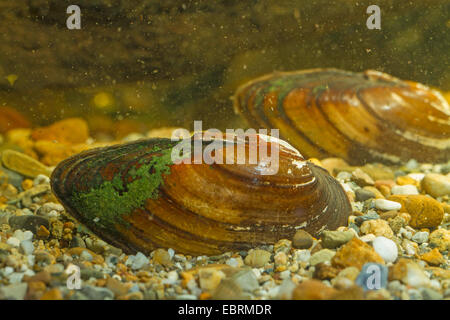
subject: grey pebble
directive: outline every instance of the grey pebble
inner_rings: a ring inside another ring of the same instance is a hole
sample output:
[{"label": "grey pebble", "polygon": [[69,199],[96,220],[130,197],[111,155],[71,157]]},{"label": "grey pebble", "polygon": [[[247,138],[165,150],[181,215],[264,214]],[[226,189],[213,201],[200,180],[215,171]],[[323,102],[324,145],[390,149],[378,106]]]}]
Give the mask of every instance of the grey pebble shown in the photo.
[{"label": "grey pebble", "polygon": [[97,287],[89,285],[84,285],[80,291],[83,294],[87,297],[92,300],[106,300],[115,298],[113,292],[106,288]]},{"label": "grey pebble", "polygon": [[49,226],[49,221],[47,218],[35,215],[25,215],[21,216],[14,216],[10,217],[8,222],[12,229],[22,229],[29,230],[34,233],[36,233],[38,229],[41,225],[45,226],[48,230]]},{"label": "grey pebble", "polygon": [[321,236],[322,238],[322,246],[325,248],[333,249],[338,247],[346,243],[352,239],[355,235],[353,231],[323,231]]},{"label": "grey pebble", "polygon": [[18,283],[16,284],[12,284],[7,286],[1,287],[0,288],[0,298],[4,299],[17,300],[21,300],[24,298],[27,291],[28,285],[27,283]]},{"label": "grey pebble", "polygon": [[375,198],[375,194],[372,191],[361,188],[360,188],[355,191],[355,197],[356,201],[360,201],[362,202],[369,199],[374,198]]},{"label": "grey pebble", "polygon": [[443,299],[443,295],[439,292],[430,288],[420,288],[420,291],[424,300],[439,300]]}]

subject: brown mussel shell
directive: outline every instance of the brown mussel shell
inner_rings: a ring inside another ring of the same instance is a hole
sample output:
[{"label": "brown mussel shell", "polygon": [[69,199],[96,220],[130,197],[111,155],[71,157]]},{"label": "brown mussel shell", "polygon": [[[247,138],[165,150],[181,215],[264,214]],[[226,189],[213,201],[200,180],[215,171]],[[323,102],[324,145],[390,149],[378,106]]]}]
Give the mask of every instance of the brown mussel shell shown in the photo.
[{"label": "brown mussel shell", "polygon": [[[259,161],[255,164],[186,163],[174,164],[171,158],[171,152],[178,143],[167,139],[149,139],[103,148],[89,150],[67,159],[60,163],[53,172],[51,179],[52,191],[71,214],[100,237],[128,253],[140,251],[147,253],[159,247],[172,248],[178,252],[196,255],[213,254],[234,250],[248,249],[263,244],[272,244],[283,238],[291,238],[298,229],[304,229],[317,237],[324,228],[333,229],[346,224],[351,211],[350,203],[341,185],[322,168],[304,160],[298,151],[282,140],[272,139],[266,144],[278,149],[279,163],[277,174],[261,175],[264,165]],[[246,157],[262,143],[262,136],[256,135],[255,139],[246,139],[244,143]],[[232,148],[235,156],[238,143],[228,141],[221,149],[214,151],[215,155],[224,156]],[[200,141],[201,153],[209,143],[199,134],[184,140],[191,144]],[[187,158],[193,157],[199,152],[195,150]]]},{"label": "brown mussel shell", "polygon": [[423,162],[447,162],[450,158],[450,107],[443,97],[436,91],[418,83],[400,80],[384,73],[370,70],[362,73],[356,73],[333,69],[314,69],[294,72],[279,72],[267,75],[244,84],[237,91],[234,97],[235,111],[246,119],[250,126],[256,128],[279,128],[281,137],[300,150],[305,156],[318,158],[339,157],[352,164],[361,164],[367,162],[375,162],[396,163],[413,159]]}]

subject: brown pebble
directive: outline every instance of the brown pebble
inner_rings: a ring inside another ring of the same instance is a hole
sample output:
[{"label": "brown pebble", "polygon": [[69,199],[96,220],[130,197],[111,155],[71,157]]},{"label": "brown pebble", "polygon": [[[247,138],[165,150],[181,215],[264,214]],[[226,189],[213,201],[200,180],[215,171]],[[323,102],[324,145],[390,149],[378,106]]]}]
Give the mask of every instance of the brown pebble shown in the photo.
[{"label": "brown pebble", "polygon": [[153,253],[153,262],[159,264],[166,266],[168,266],[172,264],[172,263],[170,255],[167,250],[163,249],[156,249]]},{"label": "brown pebble", "polygon": [[36,234],[37,234],[38,237],[42,239],[46,239],[50,236],[50,232],[49,231],[45,226],[41,225],[38,229]]},{"label": "brown pebble", "polygon": [[62,294],[60,290],[56,288],[54,288],[49,290],[41,297],[40,301],[41,300],[63,300],[63,298]]},{"label": "brown pebble", "polygon": [[321,280],[329,280],[335,278],[339,272],[340,271],[336,268],[332,266],[325,263],[320,263],[316,265],[315,266],[315,270],[313,276],[313,278]]},{"label": "brown pebble", "polygon": [[308,249],[312,246],[314,238],[307,232],[303,230],[297,230],[292,240],[292,244],[294,248],[301,249]]},{"label": "brown pebble", "polygon": [[428,196],[422,195],[393,195],[388,198],[388,200],[397,202],[401,203],[402,207],[399,212],[406,212],[410,214],[411,218],[409,225],[415,228],[434,227],[438,227],[442,220],[444,215],[444,211],[441,204],[436,200]]},{"label": "brown pebble", "polygon": [[333,295],[337,293],[336,289],[327,286],[319,280],[306,280],[302,282],[293,290],[292,297],[293,300],[326,300],[330,299]]},{"label": "brown pebble", "polygon": [[380,263],[384,264],[384,260],[378,255],[372,247],[364,242],[357,238],[353,238],[353,239],[339,249],[336,253],[332,259],[332,265],[338,268],[344,268],[353,266],[361,269],[364,264],[370,262]]},{"label": "brown pebble", "polygon": [[332,300],[364,300],[364,292],[362,288],[356,285],[351,286],[351,287],[338,290],[338,291],[329,298]]},{"label": "brown pebble", "polygon": [[114,278],[108,278],[106,281],[106,287],[110,290],[116,295],[114,296],[124,296],[128,293],[129,289],[129,286]]},{"label": "brown pebble", "polygon": [[437,248],[434,248],[434,249],[420,256],[420,259],[426,262],[431,265],[435,266],[439,266],[441,264],[445,263],[445,259],[444,258]]},{"label": "brown pebble", "polygon": [[390,210],[392,211],[388,211],[384,212],[382,210],[379,214],[380,218],[384,220],[388,220],[392,218],[394,218],[398,215],[398,211],[394,210]]}]

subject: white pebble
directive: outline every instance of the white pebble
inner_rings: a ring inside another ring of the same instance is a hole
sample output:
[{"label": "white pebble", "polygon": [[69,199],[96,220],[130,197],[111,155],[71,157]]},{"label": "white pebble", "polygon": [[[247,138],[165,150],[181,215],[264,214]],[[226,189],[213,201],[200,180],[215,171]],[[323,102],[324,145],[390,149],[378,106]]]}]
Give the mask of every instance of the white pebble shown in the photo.
[{"label": "white pebble", "polygon": [[360,240],[364,242],[373,242],[375,240],[376,236],[373,234],[367,234],[365,235],[360,237]]},{"label": "white pebble", "polygon": [[42,184],[50,183],[50,178],[42,174],[39,174],[33,181],[33,185],[36,186]]},{"label": "white pebble", "polygon": [[420,182],[425,176],[425,174],[421,173],[412,173],[408,174],[408,176],[415,180]]},{"label": "white pebble", "polygon": [[308,262],[310,260],[311,254],[309,250],[296,250],[295,253],[295,260],[302,262]]},{"label": "white pebble", "polygon": [[404,185],[400,186],[396,186],[392,187],[391,192],[394,195],[415,195],[419,194],[419,192],[416,186],[412,185]]},{"label": "white pebble", "polygon": [[14,237],[10,237],[7,241],[7,244],[12,246],[15,247],[19,247],[20,245],[20,241],[19,239]]},{"label": "white pebble", "polygon": [[239,267],[239,262],[238,260],[234,258],[231,258],[227,260],[226,263],[228,265],[232,267],[236,267],[235,268]]},{"label": "white pebble", "polygon": [[24,253],[24,254],[29,255],[33,253],[34,249],[34,248],[33,244],[31,240],[25,240],[20,243],[20,247],[21,247]]},{"label": "white pebble", "polygon": [[400,203],[383,199],[376,199],[375,202],[375,207],[378,209],[386,211],[394,210],[398,210],[402,207]]},{"label": "white pebble", "polygon": [[420,244],[425,243],[427,242],[429,237],[429,233],[425,231],[421,232],[416,232],[413,237],[412,235],[411,241],[412,239],[415,242]]},{"label": "white pebble", "polygon": [[382,257],[385,262],[390,263],[388,262],[393,262],[397,259],[398,255],[398,251],[397,246],[393,241],[385,237],[381,236],[379,236],[373,240],[372,245],[375,251]]},{"label": "white pebble", "polygon": [[285,279],[286,279],[290,277],[290,270],[286,270],[279,273],[280,278],[284,280]]}]

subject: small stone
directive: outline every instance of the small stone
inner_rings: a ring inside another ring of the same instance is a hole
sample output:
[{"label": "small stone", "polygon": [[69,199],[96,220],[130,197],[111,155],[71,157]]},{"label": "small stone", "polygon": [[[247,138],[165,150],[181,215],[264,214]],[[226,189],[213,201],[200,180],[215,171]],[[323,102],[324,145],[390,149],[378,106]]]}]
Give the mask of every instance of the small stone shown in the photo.
[{"label": "small stone", "polygon": [[241,288],[233,279],[225,279],[220,282],[220,283],[217,288],[213,291],[211,295],[211,299],[216,300],[240,300],[245,298],[245,297]]},{"label": "small stone", "polygon": [[333,249],[338,247],[346,243],[352,239],[355,236],[354,232],[349,230],[350,231],[323,231],[321,235],[322,239],[322,246],[325,248]]},{"label": "small stone", "polygon": [[296,261],[303,262],[309,262],[309,261],[311,257],[311,252],[308,250],[296,250],[294,254],[294,258]]},{"label": "small stone", "polygon": [[303,230],[297,230],[293,238],[292,243],[293,247],[299,249],[309,249],[312,245],[314,240],[312,236],[307,232]]},{"label": "small stone", "polygon": [[144,296],[142,292],[138,291],[134,292],[132,292],[128,294],[122,296],[118,296],[117,299],[120,300],[143,300],[144,298]]},{"label": "small stone", "polygon": [[313,276],[313,278],[321,280],[330,280],[334,278],[338,275],[339,271],[338,269],[332,266],[325,263],[320,263],[315,266],[315,270]]},{"label": "small stone", "polygon": [[128,293],[129,289],[129,286],[122,282],[114,278],[111,278],[111,277],[107,279],[106,284],[106,288],[113,292],[115,295],[116,296],[122,296]]},{"label": "small stone", "polygon": [[37,160],[21,152],[13,150],[7,149],[2,152],[1,156],[2,164],[7,168],[14,171],[19,173],[27,177],[34,178],[40,174],[43,174],[48,176],[51,174],[51,170],[43,164]]},{"label": "small stone", "polygon": [[164,249],[156,249],[153,253],[153,262],[164,266],[168,266],[172,265],[172,262],[171,257],[168,251]]},{"label": "small stone", "polygon": [[375,193],[369,190],[361,188],[360,188],[355,191],[355,199],[356,201],[360,201],[362,202],[376,197]]},{"label": "small stone", "polygon": [[331,298],[338,291],[335,289],[327,286],[319,280],[305,280],[298,285],[294,290],[292,294],[292,299],[297,300],[326,300]]},{"label": "small stone", "polygon": [[427,193],[434,197],[439,197],[447,195],[450,196],[450,176],[432,173],[429,173],[422,179],[421,184],[422,187],[425,191]]},{"label": "small stone", "polygon": [[20,240],[14,237],[11,237],[5,242],[9,245],[15,247],[19,247],[20,245]]},{"label": "small stone", "polygon": [[255,290],[260,287],[259,286],[258,281],[256,276],[252,269],[245,269],[235,273],[231,276],[231,280],[232,280],[244,291],[251,292]]},{"label": "small stone", "polygon": [[34,249],[33,242],[30,240],[23,240],[25,241],[21,241],[20,246],[22,250],[25,255],[29,255],[33,253]]},{"label": "small stone", "polygon": [[253,267],[259,268],[264,266],[270,261],[271,253],[265,250],[257,249],[251,249],[248,253],[244,260],[245,264],[250,266]]},{"label": "small stone", "polygon": [[79,291],[87,297],[92,300],[110,300],[114,298],[114,293],[110,290],[106,288],[91,286],[93,285],[83,285],[81,289]]},{"label": "small stone", "polygon": [[440,252],[449,251],[450,251],[450,231],[442,228],[434,231],[430,234],[429,239],[429,243],[432,248],[437,247]]},{"label": "small stone", "polygon": [[436,266],[438,266],[445,263],[445,259],[436,247],[434,249],[420,256],[420,259],[426,262],[431,265]]},{"label": "small stone", "polygon": [[282,239],[275,243],[273,249],[273,250],[275,253],[282,252],[287,253],[291,250],[292,246],[292,242],[290,240],[286,239]]},{"label": "small stone", "polygon": [[392,187],[391,192],[392,195],[416,195],[420,193],[415,185],[403,185],[401,186],[396,186]]},{"label": "small stone", "polygon": [[[129,256],[129,257],[126,264],[130,264],[131,265],[131,269],[136,270],[143,268],[145,265],[149,264],[150,261],[149,260],[143,253],[139,252],[134,256]],[[130,261],[132,263],[129,263],[129,259]]]},{"label": "small stone", "polygon": [[360,230],[363,234],[373,234],[376,236],[383,236],[387,238],[392,238],[393,236],[393,232],[389,225],[390,224],[386,221],[381,219],[376,219],[378,220],[370,220],[366,221],[361,225]]},{"label": "small stone", "polygon": [[421,231],[423,232],[416,232],[412,237],[411,239],[417,243],[422,244],[427,242],[429,237],[429,233],[425,231]]},{"label": "small stone", "polygon": [[401,228],[405,227],[407,223],[404,218],[399,215],[398,215],[393,218],[388,220],[389,227],[390,227],[392,231],[396,234],[400,231]]},{"label": "small stone", "polygon": [[76,247],[68,249],[66,253],[70,256],[76,256],[80,258],[85,251],[90,254],[88,255],[84,254],[86,255],[82,256],[88,259],[89,259],[90,256],[92,256],[92,263],[97,264],[103,264],[104,260],[104,258],[100,255],[95,254],[95,253],[90,250],[86,248]]},{"label": "small stone", "polygon": [[225,274],[222,271],[213,269],[200,269],[198,275],[199,273],[199,280],[200,288],[202,288],[202,290],[211,291],[215,290],[220,283],[223,278],[225,278]]},{"label": "small stone", "polygon": [[416,288],[421,287],[427,287],[430,285],[430,281],[420,266],[416,263],[408,259],[401,258],[391,267],[389,269],[389,280],[399,280],[408,285]]},{"label": "small stone", "polygon": [[415,228],[424,228],[437,227],[441,222],[444,216],[444,211],[442,205],[436,200],[428,196],[422,195],[396,195],[388,197],[390,201],[391,200],[401,203],[402,207],[399,212],[407,212],[411,216],[410,225]]},{"label": "small stone", "polygon": [[369,191],[373,193],[375,195],[375,199],[383,199],[385,198],[383,194],[375,187],[371,186],[365,186],[367,187],[363,187],[363,190]]},{"label": "small stone", "polygon": [[36,233],[37,236],[42,239],[46,239],[50,236],[50,232],[44,225],[40,225]]},{"label": "small stone", "polygon": [[379,290],[387,287],[388,279],[388,268],[382,264],[372,263],[366,263],[363,267],[356,280],[356,284],[363,288],[364,291],[373,290]]},{"label": "small stone", "polygon": [[53,288],[44,293],[44,295],[39,299],[42,300],[63,300],[63,296],[60,290],[56,288]]},{"label": "small stone", "polygon": [[288,260],[287,257],[286,253],[285,253],[281,251],[281,252],[276,253],[274,257],[274,261],[276,265],[286,265]]},{"label": "small stone", "polygon": [[355,218],[355,221],[356,225],[361,226],[363,222],[370,220],[375,220],[380,218],[380,217],[377,213],[373,211],[369,211],[368,213],[362,216],[359,216]]},{"label": "small stone", "polygon": [[5,299],[19,300],[23,300],[27,291],[28,285],[27,283],[16,283],[18,284],[13,284],[6,286],[0,287],[0,298]]},{"label": "small stone", "polygon": [[313,254],[312,255],[309,261],[310,265],[313,266],[314,266],[320,263],[326,262],[331,260],[336,253],[335,251],[328,249],[323,249],[318,251]]},{"label": "small stone", "polygon": [[361,269],[364,264],[369,262],[382,263],[384,262],[380,255],[369,245],[357,238],[353,238],[353,239],[339,249],[334,256],[331,261],[333,266],[340,268],[344,268],[353,266]]},{"label": "small stone", "polygon": [[8,222],[10,226],[14,229],[22,229],[29,230],[34,233],[36,234],[40,226],[43,226],[48,229],[49,227],[49,220],[46,218],[40,216],[34,215],[25,215],[21,216],[13,216],[9,218]]},{"label": "small stone", "polygon": [[400,203],[383,199],[376,199],[374,203],[376,208],[382,210],[386,211],[395,210],[400,210],[402,206],[401,205]]},{"label": "small stone", "polygon": [[420,288],[420,292],[423,298],[423,300],[441,300],[443,299],[443,295],[439,292],[430,288]]},{"label": "small stone", "polygon": [[374,181],[373,180],[369,175],[359,168],[358,168],[352,172],[352,179],[357,185],[361,186],[361,187],[374,185]]},{"label": "small stone", "polygon": [[376,253],[378,253],[383,259],[386,263],[393,262],[397,259],[398,255],[398,251],[397,246],[395,242],[385,237],[381,236],[375,238],[372,244],[373,247]]}]

